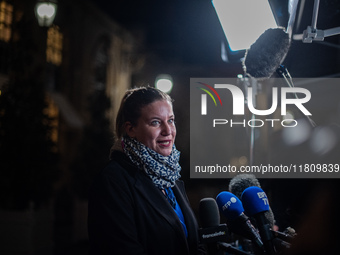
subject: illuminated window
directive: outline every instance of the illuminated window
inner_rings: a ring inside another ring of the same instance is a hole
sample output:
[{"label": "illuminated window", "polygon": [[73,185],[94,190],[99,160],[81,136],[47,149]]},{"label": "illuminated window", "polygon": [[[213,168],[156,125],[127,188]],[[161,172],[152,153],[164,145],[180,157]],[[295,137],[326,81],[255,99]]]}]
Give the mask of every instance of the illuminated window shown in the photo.
[{"label": "illuminated window", "polygon": [[[46,99],[47,106],[44,110],[44,112],[48,117],[50,120],[50,125],[51,129],[50,138],[56,145],[58,141],[58,137],[59,119],[59,109],[53,99],[48,95],[46,95]],[[56,151],[57,151],[57,148],[52,148]]]},{"label": "illuminated window", "polygon": [[62,48],[63,36],[61,32],[60,34],[59,27],[54,25],[48,29],[47,40],[47,48],[46,50],[47,62],[58,66],[61,64],[62,60]]},{"label": "illuminated window", "polygon": [[9,42],[9,41],[11,37],[11,26],[12,22],[13,6],[9,4],[4,1],[1,1],[0,4],[0,40],[7,42]]}]

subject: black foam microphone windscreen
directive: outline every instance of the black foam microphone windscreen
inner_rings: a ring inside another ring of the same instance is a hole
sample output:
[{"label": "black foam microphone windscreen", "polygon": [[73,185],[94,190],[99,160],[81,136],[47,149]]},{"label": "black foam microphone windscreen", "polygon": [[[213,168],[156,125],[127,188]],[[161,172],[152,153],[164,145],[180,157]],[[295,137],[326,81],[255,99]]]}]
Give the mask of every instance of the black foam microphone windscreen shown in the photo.
[{"label": "black foam microphone windscreen", "polygon": [[287,54],[291,43],[289,36],[284,30],[284,28],[270,28],[265,31],[251,46],[245,53],[245,57],[243,63],[243,68],[246,75],[250,76],[259,80],[269,79],[283,61]]},{"label": "black foam microphone windscreen", "polygon": [[218,226],[220,223],[220,218],[218,206],[214,198],[204,198],[200,200],[199,209],[199,217],[201,220],[201,224],[203,228],[212,227]]}]

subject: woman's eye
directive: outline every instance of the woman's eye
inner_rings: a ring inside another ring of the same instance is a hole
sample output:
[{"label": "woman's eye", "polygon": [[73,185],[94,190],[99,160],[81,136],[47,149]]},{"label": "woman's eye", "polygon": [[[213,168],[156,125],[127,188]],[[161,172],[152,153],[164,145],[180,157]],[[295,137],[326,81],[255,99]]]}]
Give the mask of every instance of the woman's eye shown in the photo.
[{"label": "woman's eye", "polygon": [[152,121],[151,124],[151,125],[156,126],[160,124],[160,122],[155,120],[156,121]]},{"label": "woman's eye", "polygon": [[174,124],[175,122],[175,120],[174,119],[170,119],[168,122],[171,124]]}]

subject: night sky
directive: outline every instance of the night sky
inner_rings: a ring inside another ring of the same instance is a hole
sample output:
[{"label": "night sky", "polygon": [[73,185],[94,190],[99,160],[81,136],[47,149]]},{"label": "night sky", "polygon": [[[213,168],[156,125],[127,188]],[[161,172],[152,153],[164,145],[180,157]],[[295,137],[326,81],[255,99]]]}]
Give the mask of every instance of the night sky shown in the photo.
[{"label": "night sky", "polygon": [[203,62],[211,62],[222,61],[220,58],[220,44],[224,37],[223,33],[213,6],[209,0],[190,0],[182,1],[178,0],[168,1],[157,1],[153,0],[143,1],[137,1],[131,0],[115,2],[106,0],[92,0],[117,22],[128,29],[132,31],[136,29],[145,29],[145,42],[148,48],[165,58],[178,58],[182,61],[188,63],[192,63],[196,61]]},{"label": "night sky", "polygon": [[[210,0],[166,0],[162,1],[152,0],[143,1],[129,0],[123,1],[91,0],[97,5],[115,21],[132,32],[143,28],[145,35],[145,44],[147,49],[166,61],[179,62],[183,64],[193,64],[209,67],[218,67],[227,68],[231,65],[240,65],[240,58],[244,56],[244,52],[240,52],[238,55],[228,54],[229,60],[228,66],[221,58],[221,42],[227,44],[226,40],[214,9]],[[299,41],[293,41],[291,49],[287,56],[285,65],[295,77],[307,77],[325,75],[337,72],[333,63],[337,50],[314,41],[312,44],[306,44]],[[326,29],[339,26],[340,1],[326,0],[320,2],[318,21],[317,25],[318,29]],[[306,1],[302,12],[301,19],[297,18],[294,33],[302,33],[311,23],[313,7],[313,1]],[[272,0],[270,2],[280,26],[286,27],[288,20],[288,1]],[[338,44],[339,36],[325,37],[325,42]],[[235,25],[239,22],[252,22],[246,17],[235,20]],[[321,70],[319,63],[323,63]]]}]

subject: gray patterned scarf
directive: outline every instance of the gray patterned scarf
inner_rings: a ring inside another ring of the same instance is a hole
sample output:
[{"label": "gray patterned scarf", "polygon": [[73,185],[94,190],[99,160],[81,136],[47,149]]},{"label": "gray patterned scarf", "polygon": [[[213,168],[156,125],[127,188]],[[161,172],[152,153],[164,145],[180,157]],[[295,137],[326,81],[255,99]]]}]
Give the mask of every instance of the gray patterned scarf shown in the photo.
[{"label": "gray patterned scarf", "polygon": [[181,167],[179,164],[180,152],[176,148],[174,144],[170,156],[164,156],[149,148],[143,144],[134,139],[127,136],[124,136],[122,140],[122,146],[125,153],[135,165],[144,170],[158,188],[163,189],[175,186],[175,181],[181,177],[180,173]]}]

